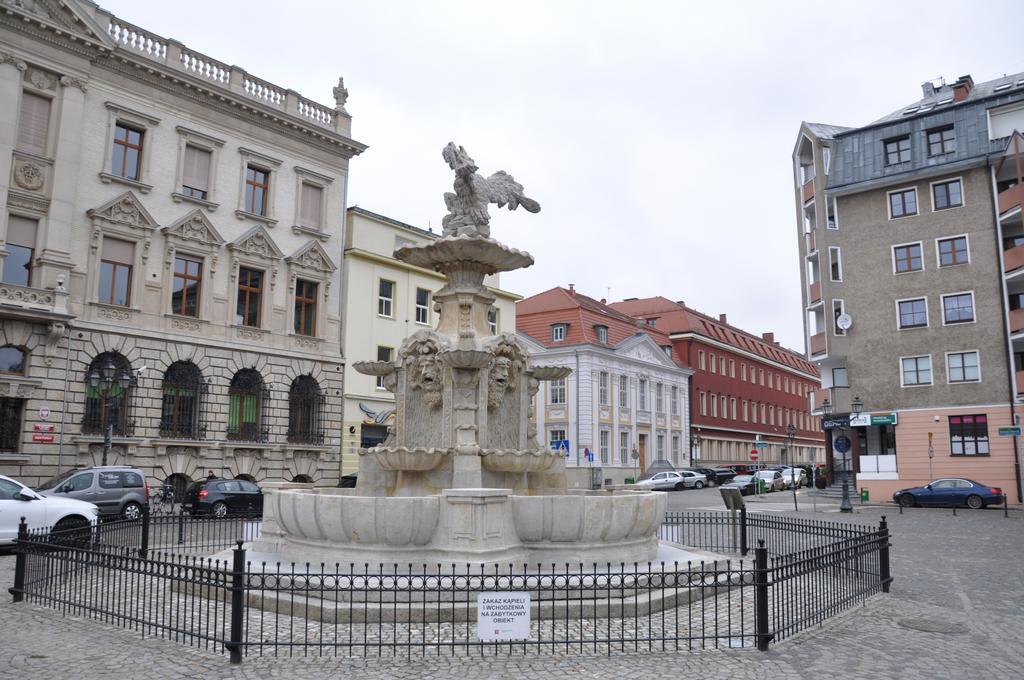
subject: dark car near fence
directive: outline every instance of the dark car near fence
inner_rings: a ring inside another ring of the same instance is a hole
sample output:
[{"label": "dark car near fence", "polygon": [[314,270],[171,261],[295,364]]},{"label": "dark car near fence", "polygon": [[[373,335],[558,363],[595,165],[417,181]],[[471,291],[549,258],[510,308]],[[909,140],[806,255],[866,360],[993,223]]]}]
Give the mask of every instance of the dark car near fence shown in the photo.
[{"label": "dark car near fence", "polygon": [[904,507],[922,506],[945,507],[967,507],[973,509],[981,509],[988,505],[999,505],[1003,503],[1002,489],[995,487],[991,487],[972,480],[960,478],[936,480],[922,487],[907,488],[896,491],[893,496],[893,501]]},{"label": "dark car near fence", "polygon": [[183,506],[191,515],[212,515],[216,517],[224,517],[230,514],[262,515],[263,495],[261,489],[255,483],[238,479],[205,479],[190,485],[186,491]]}]

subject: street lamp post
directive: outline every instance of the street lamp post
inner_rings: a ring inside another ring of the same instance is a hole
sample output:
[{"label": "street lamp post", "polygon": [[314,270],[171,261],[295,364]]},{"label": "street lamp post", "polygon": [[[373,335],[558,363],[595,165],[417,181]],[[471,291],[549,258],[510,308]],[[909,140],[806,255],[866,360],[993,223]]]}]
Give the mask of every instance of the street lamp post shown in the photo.
[{"label": "street lamp post", "polygon": [[114,424],[110,419],[110,410],[106,405],[111,401],[111,392],[115,385],[120,387],[120,393],[117,398],[123,400],[125,393],[132,381],[132,377],[127,371],[123,370],[118,375],[117,368],[113,362],[108,360],[102,367],[95,368],[87,374],[86,379],[91,388],[99,390],[103,396],[104,404],[103,414],[104,432],[104,440],[101,465],[106,466],[112,446]]},{"label": "street lamp post", "polygon": [[797,433],[796,427],[790,422],[786,428],[786,438],[787,442],[786,451],[786,457],[789,464],[790,480],[793,485],[793,492],[794,510],[799,511],[797,500],[797,489],[798,483],[795,478],[794,472],[795,468],[792,467],[792,449]]},{"label": "street lamp post", "polygon": [[[849,478],[848,470],[843,470],[848,474],[844,474],[842,499],[840,507],[840,512],[845,513],[852,513],[853,509],[850,497]],[[856,416],[860,415],[863,408],[863,401],[857,396],[851,403],[851,411]]]},{"label": "street lamp post", "polygon": [[691,452],[690,461],[691,467],[694,463],[694,453],[696,450],[699,454],[699,448],[702,440],[701,436],[698,432],[691,434]]}]

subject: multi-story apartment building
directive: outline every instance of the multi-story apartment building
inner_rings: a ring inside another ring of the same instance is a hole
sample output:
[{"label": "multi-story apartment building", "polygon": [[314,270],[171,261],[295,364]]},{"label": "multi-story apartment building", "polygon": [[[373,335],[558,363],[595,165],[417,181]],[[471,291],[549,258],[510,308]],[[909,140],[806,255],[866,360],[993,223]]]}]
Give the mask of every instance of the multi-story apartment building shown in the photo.
[{"label": "multi-story apartment building", "polygon": [[811,395],[810,407],[827,417],[828,451],[835,465],[874,495],[885,497],[897,488],[922,484],[939,477],[967,477],[998,486],[1019,501],[1018,439],[1004,429],[1014,424],[1024,382],[1017,379],[1024,342],[1024,275],[1020,141],[1016,130],[1024,129],[1024,73],[978,84],[966,75],[952,84],[924,83],[923,98],[860,129],[805,123],[800,128],[793,157],[803,299],[806,310],[807,356],[821,367],[822,387]]},{"label": "multi-story apartment building", "polygon": [[676,363],[691,368],[690,394],[693,459],[705,465],[749,461],[754,450],[761,463],[807,463],[824,462],[824,440],[818,418],[807,411],[807,393],[818,385],[818,373],[814,365],[799,354],[780,346],[771,332],[758,337],[729,324],[725,313],[715,318],[663,297],[642,299],[631,298],[609,306],[641,321],[648,327],[665,333],[670,341]]},{"label": "multi-story apartment building", "polygon": [[543,383],[533,402],[538,432],[553,447],[565,448],[568,476],[574,486],[585,487],[591,483],[590,469],[601,468],[599,481],[621,482],[647,469],[655,460],[668,460],[678,467],[689,465],[689,382],[692,371],[675,364],[668,335],[577,291],[570,285],[568,289],[554,288],[520,301],[516,306],[516,323],[521,336],[530,348],[534,365],[563,366],[574,369],[569,378]]},{"label": "multi-story apartment building", "polygon": [[75,465],[107,463],[139,465],[155,480],[182,485],[206,472],[255,479],[289,479],[333,485],[338,478],[342,388],[340,260],[348,162],[365,147],[350,138],[350,118],[344,107],[347,92],[339,81],[333,106],[324,106],[125,21],[84,0],[4,4],[0,20],[0,154],[10,165],[0,176],[0,256],[0,471],[33,483]]},{"label": "multi-story apartment building", "polygon": [[[342,468],[345,474],[358,469],[358,449],[374,446],[384,440],[394,416],[394,394],[386,389],[383,380],[357,373],[351,366],[351,362],[363,360],[393,360],[404,340],[417,331],[434,327],[437,321],[432,295],[445,284],[444,274],[411,265],[393,258],[394,250],[409,245],[422,245],[439,238],[438,234],[356,207],[347,209],[342,287],[344,318],[344,348],[349,361],[345,371]],[[515,303],[522,297],[500,289],[499,274],[486,276],[485,283],[496,299],[489,313],[490,329],[495,332],[515,331]]]}]

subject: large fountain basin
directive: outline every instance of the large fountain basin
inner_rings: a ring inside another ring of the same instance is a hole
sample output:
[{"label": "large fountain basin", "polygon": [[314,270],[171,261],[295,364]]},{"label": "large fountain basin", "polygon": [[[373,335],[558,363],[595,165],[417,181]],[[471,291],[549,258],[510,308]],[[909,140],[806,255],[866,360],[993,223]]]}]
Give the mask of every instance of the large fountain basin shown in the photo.
[{"label": "large fountain basin", "polygon": [[555,461],[561,457],[560,453],[547,450],[524,451],[514,450],[484,450],[480,453],[482,465],[485,469],[497,472],[510,472],[517,473],[546,471],[551,468]]},{"label": "large fountain basin", "polygon": [[281,529],[286,536],[314,542],[402,547],[426,545],[430,542],[438,523],[441,498],[437,496],[407,497],[370,497],[297,491],[282,491],[269,494],[269,506]]},{"label": "large fountain basin", "polygon": [[653,536],[663,520],[667,502],[666,495],[661,493],[621,493],[614,493],[535,496],[512,496],[513,516],[517,534],[524,543],[592,544],[597,542],[612,543],[633,540]]},{"label": "large fountain basin", "polygon": [[391,471],[428,471],[438,468],[445,457],[450,452],[446,449],[419,447],[390,447],[378,446],[367,450],[367,454],[372,455],[383,469]]}]

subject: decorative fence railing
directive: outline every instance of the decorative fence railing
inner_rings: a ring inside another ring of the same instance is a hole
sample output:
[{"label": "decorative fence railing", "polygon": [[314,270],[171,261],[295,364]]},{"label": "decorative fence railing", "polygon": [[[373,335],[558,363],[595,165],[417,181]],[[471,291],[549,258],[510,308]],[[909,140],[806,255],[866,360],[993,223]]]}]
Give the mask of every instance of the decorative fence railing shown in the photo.
[{"label": "decorative fence railing", "polygon": [[[176,515],[145,517],[146,521],[118,522],[72,532],[19,532],[12,596],[79,616],[94,618],[138,632],[230,654],[233,663],[248,655],[418,656],[646,651],[755,646],[762,649],[889,588],[889,533],[884,518],[877,528],[756,514],[733,517],[725,513],[669,513],[661,529],[662,539],[718,554],[703,561],[625,564],[541,564],[492,566],[412,564],[388,566],[266,563],[242,547],[258,533],[258,523],[249,518],[197,519]],[[528,632],[513,640],[495,641],[478,621],[478,598],[490,594],[519,598]],[[740,533],[753,543],[753,559],[741,555]]]}]

